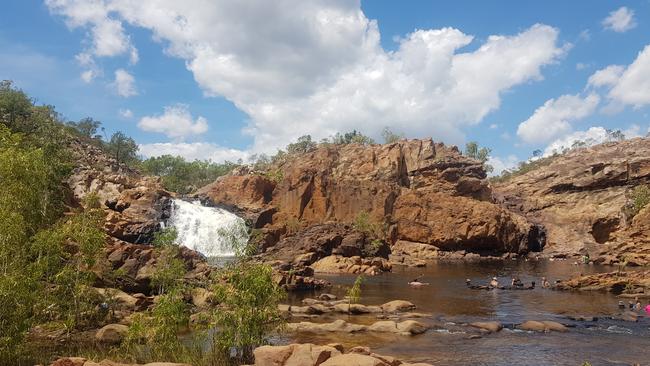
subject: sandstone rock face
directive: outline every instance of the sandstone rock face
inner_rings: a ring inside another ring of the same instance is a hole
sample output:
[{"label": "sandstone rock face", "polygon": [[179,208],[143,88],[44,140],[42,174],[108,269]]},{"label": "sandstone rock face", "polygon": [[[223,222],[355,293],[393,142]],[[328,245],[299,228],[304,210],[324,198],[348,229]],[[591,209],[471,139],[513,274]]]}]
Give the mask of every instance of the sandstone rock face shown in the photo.
[{"label": "sandstone rock face", "polygon": [[275,211],[266,207],[271,200],[273,192],[275,188],[275,183],[261,175],[249,174],[247,168],[241,168],[234,171],[230,174],[219,178],[214,182],[198,190],[195,194],[196,197],[206,201],[212,202],[224,207],[244,216],[252,222],[254,227],[261,227],[270,221],[271,216]]},{"label": "sandstone rock face", "polygon": [[71,190],[75,204],[80,204],[88,194],[95,194],[107,214],[105,224],[106,232],[113,237],[132,243],[146,243],[150,241],[154,232],[158,230],[161,222],[169,216],[171,194],[164,189],[159,179],[155,177],[144,177],[136,171],[117,164],[111,157],[106,156],[102,150],[77,139],[71,146],[77,165],[67,182]]},{"label": "sandstone rock face", "polygon": [[641,213],[631,223],[622,210],[627,203],[627,196],[633,187],[650,181],[650,138],[638,138],[619,142],[613,142],[571,151],[554,159],[548,164],[493,186],[496,200],[512,211],[523,215],[532,222],[542,225],[546,228],[547,242],[544,252],[551,254],[589,254],[593,258],[600,256],[610,262],[620,260],[623,254],[634,256],[638,264],[649,263],[650,245],[648,238],[650,233],[649,212]]},{"label": "sandstone rock face", "polygon": [[650,295],[645,293],[646,289],[650,287],[650,270],[642,270],[638,271],[621,271],[595,274],[582,276],[578,276],[569,280],[560,282],[556,287],[561,290],[599,291],[610,292],[617,294],[625,293],[633,296],[638,295]]},{"label": "sandstone rock face", "polygon": [[[442,250],[460,250],[494,252],[525,252],[542,249],[544,242],[543,230],[518,215],[491,203],[491,191],[481,164],[460,154],[457,148],[435,143],[430,140],[403,140],[392,144],[368,146],[353,144],[332,147],[322,146],[311,152],[292,157],[274,168],[281,172],[281,178],[276,184],[255,173],[239,171],[200,190],[199,198],[216,205],[225,205],[251,214],[264,213],[255,222],[256,227],[262,228],[262,247],[271,258],[289,261],[305,253],[316,253],[314,260],[334,254],[350,257],[363,254],[370,240],[342,226],[353,222],[362,213],[386,228],[386,239],[391,245],[400,240],[430,245]],[[385,258],[389,254],[385,251],[378,255]],[[284,259],[280,253],[289,253]]]}]

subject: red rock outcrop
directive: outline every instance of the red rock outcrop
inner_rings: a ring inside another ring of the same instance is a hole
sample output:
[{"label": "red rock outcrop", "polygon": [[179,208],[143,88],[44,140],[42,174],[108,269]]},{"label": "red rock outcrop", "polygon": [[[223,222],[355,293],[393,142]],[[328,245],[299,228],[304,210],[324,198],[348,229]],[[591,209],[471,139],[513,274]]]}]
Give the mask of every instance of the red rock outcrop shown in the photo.
[{"label": "red rock outcrop", "polygon": [[214,204],[231,206],[242,212],[266,213],[265,219],[257,221],[264,235],[264,249],[276,258],[279,251],[290,250],[292,255],[312,252],[328,254],[347,234],[333,240],[334,226],[315,237],[313,228],[352,222],[363,212],[372,220],[386,227],[388,241],[406,240],[430,245],[443,250],[460,250],[523,253],[543,247],[543,231],[520,216],[491,203],[491,193],[482,164],[459,153],[457,148],[435,143],[430,140],[406,140],[384,145],[366,145],[354,144],[334,146],[321,146],[313,151],[292,157],[273,168],[281,172],[279,181],[275,183],[254,173],[240,172],[220,179],[199,191],[199,197]]},{"label": "red rock outcrop", "polygon": [[600,257],[600,261],[617,262],[625,255],[634,257],[638,264],[650,263],[649,253],[650,215],[646,210],[630,221],[623,208],[628,204],[628,196],[635,186],[650,182],[650,138],[636,138],[625,141],[605,143],[591,147],[576,149],[555,158],[548,164],[493,186],[495,197],[504,207],[521,214],[531,221],[544,226],[547,232],[547,243],[544,252],[553,255],[589,254],[593,258]]},{"label": "red rock outcrop", "polygon": [[159,178],[143,176],[137,172],[123,165],[119,165],[110,157],[97,147],[79,140],[73,140],[71,148],[77,165],[68,180],[68,184],[71,189],[74,204],[81,204],[86,196],[91,193],[97,196],[106,213],[105,230],[109,235],[118,239],[133,243],[146,243],[150,241],[154,232],[159,229],[160,223],[168,217],[171,203],[171,193],[163,188]]}]

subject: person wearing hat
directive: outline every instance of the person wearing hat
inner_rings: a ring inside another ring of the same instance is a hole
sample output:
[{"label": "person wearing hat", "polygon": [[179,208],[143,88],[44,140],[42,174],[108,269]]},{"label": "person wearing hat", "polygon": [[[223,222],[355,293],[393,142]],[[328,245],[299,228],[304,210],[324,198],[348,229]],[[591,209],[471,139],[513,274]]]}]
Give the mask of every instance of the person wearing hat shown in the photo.
[{"label": "person wearing hat", "polygon": [[493,288],[497,288],[499,287],[499,283],[497,278],[495,275],[495,278],[494,276],[490,282],[490,287]]}]

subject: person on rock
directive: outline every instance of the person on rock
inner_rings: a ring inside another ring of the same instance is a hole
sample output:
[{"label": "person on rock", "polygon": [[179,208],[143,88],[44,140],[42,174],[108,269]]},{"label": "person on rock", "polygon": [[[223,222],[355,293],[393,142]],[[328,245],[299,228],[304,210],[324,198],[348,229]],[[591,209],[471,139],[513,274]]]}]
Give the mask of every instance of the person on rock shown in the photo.
[{"label": "person on rock", "polygon": [[635,311],[640,311],[642,307],[642,305],[637,296],[635,299],[635,303],[633,309]]},{"label": "person on rock", "polygon": [[648,301],[648,303],[645,308],[644,310],[647,315],[650,315],[650,301]]}]

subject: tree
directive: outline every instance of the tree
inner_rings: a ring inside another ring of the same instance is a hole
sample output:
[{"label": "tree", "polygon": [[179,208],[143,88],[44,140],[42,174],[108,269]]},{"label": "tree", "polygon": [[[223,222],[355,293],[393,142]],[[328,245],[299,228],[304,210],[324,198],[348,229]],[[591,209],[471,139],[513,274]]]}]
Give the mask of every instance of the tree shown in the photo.
[{"label": "tree", "polygon": [[312,139],[310,135],[305,135],[300,137],[299,137],[295,143],[290,143],[287,147],[287,152],[291,154],[299,154],[309,152],[315,149],[317,145]]},{"label": "tree", "polygon": [[0,122],[4,123],[12,130],[16,132],[29,132],[34,128],[29,122],[29,116],[30,116],[33,104],[31,99],[21,90],[15,88],[10,80],[5,80],[0,83]]},{"label": "tree", "polygon": [[86,117],[76,122],[71,121],[66,124],[71,127],[78,133],[83,137],[92,138],[100,138],[97,134],[98,129],[101,127],[101,122],[97,121],[90,117]]},{"label": "tree", "polygon": [[117,164],[128,164],[133,162],[137,160],[137,156],[138,146],[134,140],[130,137],[126,136],[123,132],[118,131],[113,134],[107,146],[108,150],[113,156]]},{"label": "tree", "polygon": [[376,142],[368,136],[364,135],[356,130],[352,130],[354,131],[343,133],[345,134],[338,133],[331,138],[332,143],[338,145],[350,144],[353,143],[365,145],[373,144]]},{"label": "tree", "polygon": [[623,132],[619,129],[615,130],[607,129],[606,132],[607,135],[609,140],[614,141],[622,141],[626,138]]},{"label": "tree", "polygon": [[227,161],[220,164],[209,161],[194,160],[190,162],[179,156],[163,155],[162,156],[149,158],[141,162],[140,166],[145,173],[160,176],[166,189],[179,193],[186,194],[213,181],[220,176],[227,174],[237,165]]},{"label": "tree", "polygon": [[479,161],[484,164],[484,169],[488,172],[493,171],[493,167],[486,163],[489,158],[492,149],[485,147],[479,147],[478,142],[471,141],[466,144],[465,155],[471,158],[475,159]]},{"label": "tree", "polygon": [[385,127],[382,131],[382,133],[381,133],[385,143],[388,144],[396,142],[400,140],[401,139],[405,138],[404,134],[398,134],[393,132],[389,127]]}]

